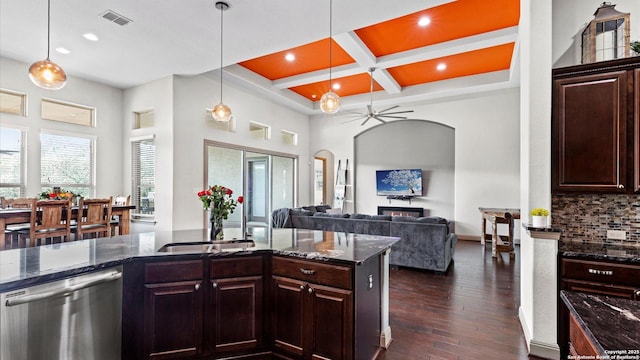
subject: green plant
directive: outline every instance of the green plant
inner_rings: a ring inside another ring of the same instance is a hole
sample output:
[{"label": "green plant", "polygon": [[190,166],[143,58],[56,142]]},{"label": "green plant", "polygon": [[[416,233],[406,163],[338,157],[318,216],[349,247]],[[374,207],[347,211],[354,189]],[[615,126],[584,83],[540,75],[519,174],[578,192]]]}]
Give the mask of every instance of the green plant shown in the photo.
[{"label": "green plant", "polygon": [[535,208],[530,211],[530,215],[535,216],[547,216],[549,215],[549,211],[547,209],[541,208]]},{"label": "green plant", "polygon": [[636,55],[640,55],[640,41],[634,41],[630,43],[630,47],[632,51],[636,53]]}]

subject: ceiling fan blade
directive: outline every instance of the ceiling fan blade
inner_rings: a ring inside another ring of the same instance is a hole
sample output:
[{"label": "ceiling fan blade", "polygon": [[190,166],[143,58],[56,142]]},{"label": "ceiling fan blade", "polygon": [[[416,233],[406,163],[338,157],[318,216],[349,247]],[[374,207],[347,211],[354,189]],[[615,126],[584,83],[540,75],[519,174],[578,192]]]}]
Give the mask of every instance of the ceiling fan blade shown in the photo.
[{"label": "ceiling fan blade", "polygon": [[395,105],[391,107],[380,111],[377,113],[382,113],[387,111],[390,110],[394,109],[398,107],[399,107],[399,105]]},{"label": "ceiling fan blade", "polygon": [[355,118],[343,121],[340,123],[344,124],[359,120],[363,119],[364,118],[366,117],[358,116],[360,117],[355,117]]},{"label": "ceiling fan blade", "polygon": [[385,123],[387,122],[378,116],[374,116],[375,119],[383,123]]},{"label": "ceiling fan blade", "polygon": [[388,112],[378,112],[378,115],[383,115],[396,114],[407,113],[411,113],[414,111],[412,110],[408,110],[404,111]]},{"label": "ceiling fan blade", "polygon": [[403,116],[394,116],[382,114],[376,115],[378,116],[393,119],[401,119],[405,120],[408,119],[407,117]]},{"label": "ceiling fan blade", "polygon": [[368,116],[361,124],[361,126],[365,125],[372,117],[373,116]]}]

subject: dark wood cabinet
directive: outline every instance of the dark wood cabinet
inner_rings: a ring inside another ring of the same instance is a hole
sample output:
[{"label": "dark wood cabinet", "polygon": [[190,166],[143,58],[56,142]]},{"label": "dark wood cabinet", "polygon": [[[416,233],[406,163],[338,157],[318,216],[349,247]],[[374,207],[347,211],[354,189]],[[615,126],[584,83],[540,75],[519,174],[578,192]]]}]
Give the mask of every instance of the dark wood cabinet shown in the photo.
[{"label": "dark wood cabinet", "polygon": [[207,310],[211,320],[210,337],[216,354],[227,353],[251,352],[264,346],[264,295],[263,258],[259,256],[250,256],[252,257],[239,258],[212,259],[210,263],[210,280],[212,292]]},{"label": "dark wood cabinet", "polygon": [[638,105],[636,72],[640,65],[640,59],[629,58],[594,64],[582,65],[553,70],[552,151],[552,193],[588,192],[613,193],[629,193],[640,189],[640,177],[637,173],[640,169],[640,157],[632,155],[639,152],[638,126],[634,126],[634,117],[637,117]]},{"label": "dark wood cabinet", "polygon": [[275,347],[286,354],[301,359],[353,359],[353,297],[351,271],[349,267],[330,265],[276,257],[273,261],[273,302],[274,309],[273,330]]},{"label": "dark wood cabinet", "polygon": [[[621,262],[559,257],[559,290],[565,290],[617,297],[635,300],[640,300],[640,284],[638,280],[640,276],[640,266]],[[576,355],[575,351],[580,355],[591,355],[583,340],[578,329],[572,329],[571,321],[575,322],[565,305],[559,299],[558,314],[559,327],[558,336],[558,342],[560,346],[562,358],[566,358],[568,354]]]},{"label": "dark wood cabinet", "polygon": [[203,262],[199,260],[146,263],[144,270],[144,307],[141,309],[144,315],[144,357],[148,359],[172,359],[193,357],[201,354],[203,342],[202,332],[203,328]]}]

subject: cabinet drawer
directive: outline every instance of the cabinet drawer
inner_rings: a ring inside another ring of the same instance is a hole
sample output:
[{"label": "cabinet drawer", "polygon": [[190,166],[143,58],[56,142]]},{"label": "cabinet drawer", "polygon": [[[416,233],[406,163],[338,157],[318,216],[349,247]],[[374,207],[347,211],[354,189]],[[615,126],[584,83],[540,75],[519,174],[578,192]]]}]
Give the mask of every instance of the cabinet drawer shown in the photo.
[{"label": "cabinet drawer", "polygon": [[637,294],[640,294],[640,287],[636,288],[617,285],[607,285],[580,280],[565,280],[563,282],[563,289],[571,291],[581,292],[625,298],[632,300],[636,299]]},{"label": "cabinet drawer", "polygon": [[246,257],[236,257],[216,259],[212,259],[210,263],[210,277],[213,278],[240,277],[245,276],[258,276],[263,274],[263,260],[261,256],[248,256]]},{"label": "cabinet drawer", "polygon": [[318,284],[347,289],[352,289],[352,279],[351,268],[344,266],[333,265],[280,257],[273,257],[273,274],[287,277]]},{"label": "cabinet drawer", "polygon": [[561,264],[561,273],[563,278],[592,281],[607,284],[627,285],[636,287],[639,285],[640,271],[640,266],[627,264],[623,264],[608,262],[593,261],[573,259],[562,259]]},{"label": "cabinet drawer", "polygon": [[204,274],[203,261],[201,260],[190,260],[186,261],[177,261],[155,262],[145,263],[145,283],[173,282],[180,281],[195,280],[202,279]]}]

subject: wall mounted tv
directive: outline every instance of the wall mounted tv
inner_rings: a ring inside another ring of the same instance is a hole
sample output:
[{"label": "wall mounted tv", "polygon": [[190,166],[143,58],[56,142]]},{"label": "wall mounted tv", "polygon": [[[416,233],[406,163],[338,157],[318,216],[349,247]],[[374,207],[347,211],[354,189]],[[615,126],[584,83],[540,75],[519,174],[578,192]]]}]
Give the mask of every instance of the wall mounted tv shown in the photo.
[{"label": "wall mounted tv", "polygon": [[376,191],[378,196],[422,196],[422,169],[401,169],[397,170],[376,170]]}]

